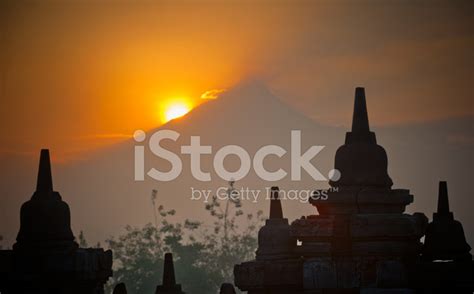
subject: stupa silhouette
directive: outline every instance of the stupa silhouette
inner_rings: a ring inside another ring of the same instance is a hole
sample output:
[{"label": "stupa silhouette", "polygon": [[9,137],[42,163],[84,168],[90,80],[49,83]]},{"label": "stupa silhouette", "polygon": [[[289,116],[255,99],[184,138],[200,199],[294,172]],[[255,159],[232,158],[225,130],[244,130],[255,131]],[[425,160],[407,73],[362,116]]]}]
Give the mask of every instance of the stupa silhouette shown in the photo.
[{"label": "stupa silhouette", "polygon": [[20,215],[20,229],[13,250],[0,250],[0,293],[5,294],[47,293],[64,294],[92,294],[103,293],[103,286],[112,274],[112,254],[110,250],[105,251],[100,248],[78,248],[78,244],[74,241],[74,236],[71,230],[69,206],[62,199],[59,193],[53,190],[53,185],[49,149],[41,150],[36,190],[30,200],[22,205]]},{"label": "stupa silhouette", "polygon": [[49,150],[41,149],[36,190],[31,199],[22,205],[20,213],[20,229],[17,237],[17,241],[12,248],[16,251],[31,252],[49,251],[51,250],[68,252],[79,248],[75,240],[70,225],[70,210],[68,204],[63,201],[59,193],[53,190],[53,186]]},{"label": "stupa silhouette", "polygon": [[471,260],[473,256],[469,253],[471,248],[466,241],[463,228],[461,223],[454,219],[454,214],[450,211],[448,198],[447,183],[444,181],[440,181],[439,186],[438,205],[437,212],[433,214],[433,220],[427,227],[424,245],[422,254],[424,259],[429,261],[438,260]]},{"label": "stupa silhouette", "polygon": [[[414,199],[407,189],[392,189],[393,182],[387,172],[388,164],[387,154],[383,147],[377,144],[376,135],[370,129],[364,88],[357,87],[355,91],[354,111],[351,131],[346,133],[345,142],[336,152],[335,168],[342,174],[337,181],[331,180],[327,199],[314,197],[308,202],[317,208],[318,215],[303,216],[289,224],[283,221],[280,201],[273,198],[271,202],[270,217],[259,233],[258,247],[255,260],[234,265],[235,285],[250,294],[273,293],[401,293],[438,293],[436,288],[441,288],[443,293],[472,293],[474,287],[473,264],[469,246],[465,241],[461,224],[454,220],[449,208],[445,183],[441,183],[438,212],[434,216],[433,222],[428,225],[428,220],[423,213],[406,214],[405,208]],[[419,241],[427,230],[425,246]],[[449,259],[450,262],[434,263],[435,259]],[[314,195],[323,195],[321,190]]]}]

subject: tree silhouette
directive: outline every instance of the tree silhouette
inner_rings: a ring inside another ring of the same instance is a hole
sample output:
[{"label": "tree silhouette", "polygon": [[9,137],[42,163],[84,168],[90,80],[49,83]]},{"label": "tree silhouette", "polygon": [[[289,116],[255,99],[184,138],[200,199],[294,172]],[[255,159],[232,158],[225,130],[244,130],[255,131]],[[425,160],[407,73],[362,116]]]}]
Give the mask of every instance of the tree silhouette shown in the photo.
[{"label": "tree silhouette", "polygon": [[[135,227],[127,226],[124,234],[106,241],[114,255],[114,276],[109,286],[122,282],[126,284],[129,293],[153,293],[157,284],[161,283],[164,252],[172,252],[175,257],[175,267],[177,280],[183,287],[184,291],[200,294],[216,293],[223,282],[233,282],[233,267],[236,263],[253,258],[257,243],[257,229],[263,220],[263,214],[260,210],[256,215],[250,214],[244,215],[240,201],[226,199],[225,209],[220,209],[223,203],[214,196],[211,202],[204,206],[214,220],[211,225],[207,226],[200,222],[187,219],[183,222],[174,222],[169,219],[176,215],[176,210],[167,210],[161,205],[157,208],[158,216],[157,225],[150,223],[142,227]],[[239,228],[238,223],[246,223],[245,227]]]},{"label": "tree silhouette", "polygon": [[88,242],[87,242],[83,231],[81,230],[79,234],[78,239],[79,247],[82,248],[88,248],[89,246],[88,247]]}]

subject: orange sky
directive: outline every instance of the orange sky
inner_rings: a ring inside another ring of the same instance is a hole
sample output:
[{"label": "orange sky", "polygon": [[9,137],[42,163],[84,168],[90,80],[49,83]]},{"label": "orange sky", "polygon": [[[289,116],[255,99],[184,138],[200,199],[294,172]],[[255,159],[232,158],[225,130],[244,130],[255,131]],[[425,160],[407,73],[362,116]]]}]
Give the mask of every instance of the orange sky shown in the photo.
[{"label": "orange sky", "polygon": [[471,55],[474,50],[473,13],[472,5],[459,2],[454,7],[447,1],[429,1],[411,5],[406,2],[379,4],[368,2],[357,6],[351,1],[332,3],[321,1],[224,1],[184,1],[174,2],[122,1],[118,2],[100,1],[31,2],[3,1],[0,10],[1,36],[0,45],[1,97],[0,116],[2,139],[0,152],[35,153],[40,147],[50,147],[63,157],[122,139],[137,129],[149,129],[160,125],[162,108],[169,100],[186,98],[194,105],[202,103],[201,94],[208,90],[228,88],[244,79],[254,77],[264,80],[276,95],[311,118],[327,124],[348,124],[348,114],[338,108],[342,99],[352,95],[354,86],[367,86],[373,124],[392,124],[428,121],[474,114],[471,83],[474,69]]}]

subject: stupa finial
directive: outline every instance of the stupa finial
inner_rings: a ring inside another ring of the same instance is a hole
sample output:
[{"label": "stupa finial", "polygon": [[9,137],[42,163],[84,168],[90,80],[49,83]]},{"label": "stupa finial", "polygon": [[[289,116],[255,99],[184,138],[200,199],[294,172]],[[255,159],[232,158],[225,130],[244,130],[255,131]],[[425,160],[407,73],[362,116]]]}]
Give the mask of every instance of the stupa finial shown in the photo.
[{"label": "stupa finial", "polygon": [[449,206],[449,202],[447,188],[447,182],[445,181],[440,181],[439,184],[438,204],[437,214],[441,216],[442,215],[447,215],[450,213]]},{"label": "stupa finial", "polygon": [[172,286],[176,284],[174,268],[173,259],[172,253],[167,253],[165,254],[164,263],[163,282],[163,286]]},{"label": "stupa finial", "polygon": [[114,289],[112,294],[127,294],[127,292],[126,285],[124,283],[120,283],[116,285]]},{"label": "stupa finial", "polygon": [[229,283],[222,283],[221,286],[219,294],[236,294],[235,289],[233,285]]},{"label": "stupa finial", "polygon": [[365,93],[365,89],[362,87],[357,87],[355,90],[355,95],[354,108],[352,126],[352,133],[366,133],[370,132],[366,102]]},{"label": "stupa finial", "polygon": [[42,149],[40,155],[40,159],[38,173],[36,192],[52,192],[53,190],[52,180],[51,167],[49,151],[48,149]]},{"label": "stupa finial", "polygon": [[272,219],[283,219],[283,214],[282,210],[281,201],[279,198],[279,188],[275,186],[271,188],[271,193],[270,210],[270,214],[269,218]]},{"label": "stupa finial", "polygon": [[162,285],[157,286],[155,293],[158,294],[164,293],[169,294],[184,294],[181,289],[181,285],[176,284],[175,273],[174,268],[173,257],[172,253],[165,253],[164,261],[163,278]]}]

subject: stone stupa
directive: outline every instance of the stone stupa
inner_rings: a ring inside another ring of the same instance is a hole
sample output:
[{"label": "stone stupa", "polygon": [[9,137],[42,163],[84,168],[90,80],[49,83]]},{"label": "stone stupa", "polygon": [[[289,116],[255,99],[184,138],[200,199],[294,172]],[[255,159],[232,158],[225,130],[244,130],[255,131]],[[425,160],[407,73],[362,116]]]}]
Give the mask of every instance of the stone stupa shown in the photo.
[{"label": "stone stupa", "polygon": [[112,273],[112,254],[110,250],[105,251],[100,248],[79,248],[71,231],[69,206],[62,199],[59,193],[53,190],[49,150],[41,150],[36,190],[30,200],[22,205],[20,215],[20,229],[17,237],[17,241],[13,246],[13,250],[0,250],[0,293],[5,294],[25,294],[29,293],[42,294],[52,293],[59,294],[99,294],[104,293],[104,285]]},{"label": "stone stupa", "polygon": [[448,197],[447,184],[444,180],[439,183],[439,191],[437,212],[433,214],[433,220],[427,227],[424,245],[422,255],[424,260],[430,261],[439,260],[454,260],[452,261],[472,260],[472,256],[470,253],[471,248],[466,241],[463,228],[461,223],[454,219],[454,215],[450,210]]},{"label": "stone stupa", "polygon": [[235,285],[243,291],[248,291],[249,294],[260,293],[294,293],[301,288],[302,268],[302,260],[295,254],[296,238],[290,235],[290,227],[287,219],[283,217],[282,207],[278,187],[271,187],[270,211],[269,216],[264,225],[259,231],[258,236],[258,248],[256,252],[256,260],[246,262],[234,266],[234,273]]},{"label": "stone stupa", "polygon": [[433,220],[428,225],[426,231],[425,240],[421,256],[421,261],[417,263],[413,271],[412,280],[414,287],[418,289],[423,289],[425,293],[431,293],[442,294],[446,293],[471,294],[474,292],[474,263],[470,252],[471,248],[466,241],[463,228],[461,223],[454,219],[454,214],[450,211],[447,186],[447,182],[442,181],[439,183],[438,204],[437,211],[433,215]]},{"label": "stone stupa", "polygon": [[[273,229],[274,235],[267,233],[264,240],[260,240],[255,261],[245,262],[234,267],[235,285],[250,294],[281,293],[414,293],[412,279],[413,270],[420,257],[422,245],[420,239],[424,234],[428,219],[422,213],[406,214],[405,209],[414,199],[407,189],[392,189],[393,182],[387,172],[388,164],[387,154],[383,147],[377,144],[376,135],[370,129],[364,88],[356,88],[352,129],[346,135],[344,144],[337,151],[335,158],[335,169],[340,172],[340,178],[331,180],[327,198],[311,198],[309,202],[316,207],[319,214],[306,216],[292,222],[289,228],[289,236],[280,224],[277,229]],[[278,256],[274,254],[268,248],[276,248],[281,251]],[[289,238],[299,241],[287,246]],[[323,191],[317,191],[316,195],[321,195]],[[268,221],[262,230],[270,225]]]}]

